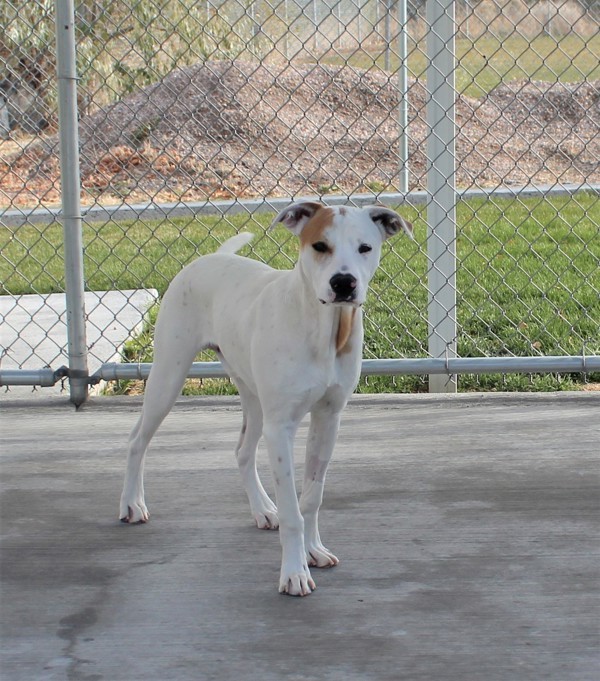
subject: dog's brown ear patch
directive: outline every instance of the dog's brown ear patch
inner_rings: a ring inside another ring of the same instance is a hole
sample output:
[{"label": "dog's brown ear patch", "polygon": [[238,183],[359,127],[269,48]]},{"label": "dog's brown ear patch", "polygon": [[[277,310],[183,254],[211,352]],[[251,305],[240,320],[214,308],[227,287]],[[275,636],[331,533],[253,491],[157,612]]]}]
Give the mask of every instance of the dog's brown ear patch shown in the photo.
[{"label": "dog's brown ear patch", "polygon": [[301,247],[309,246],[317,242],[325,240],[324,232],[328,228],[332,226],[335,215],[334,210],[329,207],[323,207],[312,216],[306,224],[300,235],[300,239]]},{"label": "dog's brown ear patch", "polygon": [[306,201],[293,204],[280,212],[271,225],[272,228],[281,223],[293,233],[298,236],[302,231],[304,227],[313,216],[324,207],[322,203],[311,201]]}]

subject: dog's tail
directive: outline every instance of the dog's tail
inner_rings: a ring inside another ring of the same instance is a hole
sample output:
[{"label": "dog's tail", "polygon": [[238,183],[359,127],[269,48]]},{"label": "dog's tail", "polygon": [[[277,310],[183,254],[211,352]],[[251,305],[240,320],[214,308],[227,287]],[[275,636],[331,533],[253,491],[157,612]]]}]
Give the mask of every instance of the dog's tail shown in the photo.
[{"label": "dog's tail", "polygon": [[254,234],[247,232],[242,232],[230,238],[221,245],[217,250],[218,253],[229,254],[234,254],[247,244],[254,238]]}]

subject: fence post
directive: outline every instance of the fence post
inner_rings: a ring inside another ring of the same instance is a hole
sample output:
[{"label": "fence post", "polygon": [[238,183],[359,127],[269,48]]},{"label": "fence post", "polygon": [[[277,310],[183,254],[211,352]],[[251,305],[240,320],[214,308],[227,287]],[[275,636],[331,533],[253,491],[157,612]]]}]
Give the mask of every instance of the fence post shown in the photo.
[{"label": "fence post", "polygon": [[[454,110],[455,94],[454,80],[455,64],[454,37],[455,29],[453,0],[427,0],[427,52],[428,56],[427,79],[428,98],[427,105],[427,121],[430,130],[427,141],[428,170],[427,174],[428,206],[427,210],[428,230],[427,244],[429,265],[428,278],[428,347],[431,358],[456,358],[457,325],[456,320],[456,213],[455,168],[455,140],[456,134]],[[456,375],[429,375],[429,392],[456,392],[457,384]]]},{"label": "fence post", "polygon": [[398,77],[399,99],[399,126],[400,130],[399,149],[400,164],[399,173],[399,192],[406,195],[409,187],[408,156],[408,58],[407,35],[408,31],[407,0],[398,0],[398,22],[399,26],[398,39],[398,50],[399,58]]},{"label": "fence post", "polygon": [[79,146],[78,129],[74,0],[55,0],[58,96],[59,132],[65,271],[65,285],[68,345],[70,400],[78,407],[87,399],[89,378],[85,321],[82,226],[80,196]]}]

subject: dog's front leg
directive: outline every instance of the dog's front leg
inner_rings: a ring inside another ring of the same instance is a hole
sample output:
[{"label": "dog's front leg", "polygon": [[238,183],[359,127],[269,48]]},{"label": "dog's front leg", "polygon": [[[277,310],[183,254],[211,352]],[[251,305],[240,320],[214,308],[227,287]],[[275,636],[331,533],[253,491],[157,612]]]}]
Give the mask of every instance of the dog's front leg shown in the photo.
[{"label": "dog's front leg", "polygon": [[333,567],[339,563],[338,558],[324,546],[320,538],[318,527],[318,512],[322,502],[325,478],[328,465],[332,455],[339,429],[340,413],[318,407],[312,411],[307,443],[304,480],[300,504],[300,509],[305,521],[305,546],[308,564],[319,568]]},{"label": "dog's front leg", "polygon": [[308,567],[304,544],[304,521],[300,512],[295,486],[293,460],[293,440],[299,423],[278,423],[265,421],[263,432],[268,451],[274,481],[279,520],[280,541],[282,546],[282,561],[279,585],[279,591],[290,595],[301,596],[308,595],[316,588]]}]

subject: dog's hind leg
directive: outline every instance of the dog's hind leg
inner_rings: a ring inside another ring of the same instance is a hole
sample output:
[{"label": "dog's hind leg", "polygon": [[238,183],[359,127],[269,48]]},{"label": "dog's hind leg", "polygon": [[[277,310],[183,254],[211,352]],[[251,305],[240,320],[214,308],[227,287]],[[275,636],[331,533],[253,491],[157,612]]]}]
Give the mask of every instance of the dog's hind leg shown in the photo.
[{"label": "dog's hind leg", "polygon": [[263,418],[261,406],[259,400],[241,381],[237,380],[236,384],[239,390],[243,411],[243,423],[238,444],[236,448],[236,456],[244,488],[248,497],[252,514],[259,529],[277,529],[279,525],[276,506],[267,494],[259,478],[256,466],[256,456],[257,446],[262,434]]},{"label": "dog's hind leg", "polygon": [[151,439],[179,396],[190,366],[198,350],[197,341],[191,333],[178,339],[172,335],[174,327],[164,323],[161,327],[159,314],[155,336],[155,344],[154,361],[146,387],[142,412],[129,438],[125,480],[121,498],[119,518],[124,522],[133,523],[147,522],[149,515],[145,502],[143,478],[145,454]]}]

